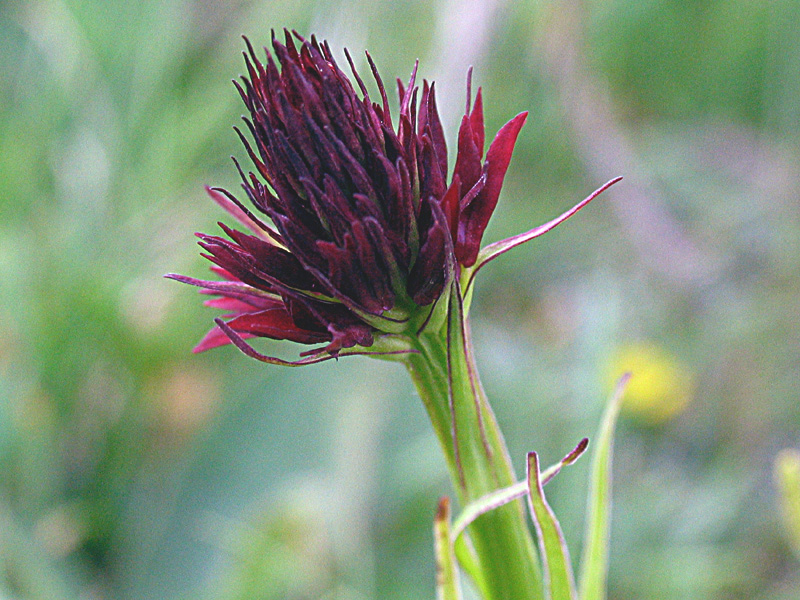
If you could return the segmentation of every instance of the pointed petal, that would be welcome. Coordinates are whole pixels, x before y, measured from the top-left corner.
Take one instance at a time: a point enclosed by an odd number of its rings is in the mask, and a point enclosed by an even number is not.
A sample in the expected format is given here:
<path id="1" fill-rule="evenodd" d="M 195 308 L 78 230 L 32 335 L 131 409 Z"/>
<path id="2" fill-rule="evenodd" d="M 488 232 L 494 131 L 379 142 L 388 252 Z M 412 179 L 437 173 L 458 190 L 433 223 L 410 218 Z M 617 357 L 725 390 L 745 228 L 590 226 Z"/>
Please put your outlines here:
<path id="1" fill-rule="evenodd" d="M 291 253 L 260 237 L 248 235 L 220 224 L 221 227 L 229 237 L 236 242 L 241 249 L 254 259 L 260 271 L 288 286 L 296 289 L 314 291 L 320 291 L 318 283 L 306 272 L 298 259 Z"/>
<path id="2" fill-rule="evenodd" d="M 215 292 L 226 294 L 234 294 L 249 295 L 259 297 L 270 298 L 274 296 L 268 292 L 260 290 L 241 282 L 235 281 L 229 281 L 225 282 L 206 280 L 201 280 L 181 275 L 171 273 L 163 276 L 167 278 Z"/>
<path id="3" fill-rule="evenodd" d="M 481 153 L 475 143 L 475 139 L 469 117 L 464 114 L 459 130 L 456 163 L 454 167 L 453 177 L 459 176 L 463 190 L 470 190 L 481 175 L 483 167 L 481 163 Z M 462 201 L 462 208 L 465 206 Z"/>
<path id="4" fill-rule="evenodd" d="M 191 351 L 194 353 L 198 353 L 232 343 L 230 338 L 218 327 L 214 326 Z M 242 338 L 250 338 L 255 336 L 248 334 L 242 334 Z"/>
<path id="5" fill-rule="evenodd" d="M 438 161 L 443 180 L 447 178 L 447 166 L 448 162 L 446 141 L 436 102 L 435 91 L 435 83 L 431 84 L 427 107 L 427 123 L 430 127 L 431 131 L 431 137 Z"/>
<path id="6" fill-rule="evenodd" d="M 329 341 L 332 337 L 326 332 L 318 332 L 301 329 L 295 324 L 284 306 L 276 306 L 261 311 L 245 313 L 238 316 L 227 322 L 228 326 L 239 333 L 279 340 L 287 340 L 305 344 L 315 344 Z"/>
<path id="7" fill-rule="evenodd" d="M 404 86 L 403 82 L 399 78 L 397 79 L 399 98 L 401 104 L 400 109 L 400 116 L 409 115 L 409 111 L 411 99 L 415 86 L 416 77 L 419 64 L 419 60 L 417 59 L 414 66 L 407 86 Z"/>
<path id="8" fill-rule="evenodd" d="M 243 340 L 245 336 L 239 334 L 227 325 L 223 320 L 218 318 L 215 322 L 217 326 L 230 340 L 236 347 L 246 355 L 265 363 L 286 366 L 301 366 L 309 364 L 313 364 L 334 358 L 334 356 L 324 354 L 306 358 L 298 361 L 287 361 L 277 358 L 264 355 L 258 352 Z"/>
<path id="9" fill-rule="evenodd" d="M 222 320 L 218 318 L 215 322 L 217 326 L 230 340 L 238 349 L 248 356 L 269 364 L 294 367 L 314 364 L 346 356 L 381 356 L 399 355 L 419 352 L 416 350 L 410 349 L 383 351 L 355 350 L 344 350 L 334 355 L 327 352 L 322 348 L 313 354 L 297 361 L 289 361 L 261 354 L 244 341 L 244 336 L 237 333 Z"/>
<path id="10" fill-rule="evenodd" d="M 203 304 L 208 307 L 220 309 L 232 315 L 234 315 L 257 310 L 257 308 L 250 304 L 240 299 L 228 296 L 224 296 L 206 300 Z"/>
<path id="11" fill-rule="evenodd" d="M 505 175 L 511 158 L 518 134 L 527 117 L 527 111 L 517 116 L 501 128 L 488 150 L 484 169 L 487 177 L 484 189 L 469 205 L 462 208 L 462 215 L 460 220 L 457 244 L 463 251 L 459 261 L 467 268 L 475 263 L 484 231 L 496 206 Z"/>
<path id="12" fill-rule="evenodd" d="M 268 235 L 274 238 L 277 234 L 267 225 L 252 213 L 228 191 L 221 188 L 213 188 L 206 185 L 206 193 L 229 214 L 247 228 L 258 236 L 263 239 Z"/>
<path id="13" fill-rule="evenodd" d="M 484 148 L 485 138 L 485 134 L 482 97 L 482 89 L 479 88 L 475 99 L 475 103 L 469 116 L 470 123 L 473 135 L 475 145 L 479 152 L 479 156 L 482 157 Z"/>
<path id="14" fill-rule="evenodd" d="M 382 111 L 383 109 L 382 119 L 384 123 L 391 123 L 391 118 L 388 100 L 384 84 L 376 66 L 369 52 L 365 52 L 370 67 L 378 88 L 382 101 Z"/>
<path id="15" fill-rule="evenodd" d="M 408 277 L 407 290 L 413 301 L 419 306 L 424 306 L 434 301 L 441 293 L 448 279 L 447 257 L 452 251 L 446 218 L 435 199 L 429 198 L 427 202 L 423 203 L 423 210 L 431 212 L 425 218 L 430 220 L 430 225 L 425 232 L 417 259 Z"/>
<path id="16" fill-rule="evenodd" d="M 455 239 L 457 232 L 457 228 L 459 209 L 459 204 L 461 184 L 459 176 L 455 174 L 450 186 L 440 201 L 440 205 L 445 215 L 452 237 Z"/>
<path id="17" fill-rule="evenodd" d="M 444 194 L 447 188 L 445 177 L 441 170 L 435 148 L 435 145 L 429 134 L 431 128 L 427 128 L 427 132 L 420 137 L 421 145 L 417 159 L 418 173 L 420 188 L 420 198 L 434 197 L 439 198 Z"/>

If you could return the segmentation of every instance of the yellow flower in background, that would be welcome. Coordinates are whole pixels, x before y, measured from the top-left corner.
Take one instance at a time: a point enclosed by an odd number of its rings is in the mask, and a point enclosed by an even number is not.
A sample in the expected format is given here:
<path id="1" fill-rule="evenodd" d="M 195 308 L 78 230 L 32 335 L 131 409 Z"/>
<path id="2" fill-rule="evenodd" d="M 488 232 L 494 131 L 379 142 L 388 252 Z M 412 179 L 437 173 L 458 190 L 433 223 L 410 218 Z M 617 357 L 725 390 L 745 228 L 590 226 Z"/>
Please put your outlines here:
<path id="1" fill-rule="evenodd" d="M 778 488 L 784 526 L 795 553 L 800 557 L 800 451 L 793 449 L 785 449 L 777 455 L 774 466 L 774 475 Z"/>
<path id="2" fill-rule="evenodd" d="M 664 423 L 683 411 L 688 404 L 693 394 L 694 378 L 690 370 L 660 346 L 648 343 L 638 343 L 620 346 L 612 355 L 605 372 L 604 379 L 609 390 L 624 372 L 629 372 L 633 375 L 627 387 L 622 407 L 622 412 L 653 425 Z"/>

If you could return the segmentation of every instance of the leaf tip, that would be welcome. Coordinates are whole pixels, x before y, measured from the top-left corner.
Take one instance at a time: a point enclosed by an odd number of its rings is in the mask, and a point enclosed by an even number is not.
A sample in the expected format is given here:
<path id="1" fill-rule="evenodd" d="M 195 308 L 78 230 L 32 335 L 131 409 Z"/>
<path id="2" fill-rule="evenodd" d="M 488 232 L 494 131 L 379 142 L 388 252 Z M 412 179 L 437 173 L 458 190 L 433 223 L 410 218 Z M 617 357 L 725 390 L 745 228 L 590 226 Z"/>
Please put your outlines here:
<path id="1" fill-rule="evenodd" d="M 449 521 L 451 512 L 450 507 L 450 498 L 447 496 L 442 496 L 438 502 L 435 520 L 437 523 Z"/>
<path id="2" fill-rule="evenodd" d="M 589 438 L 584 436 L 576 446 L 564 459 L 564 464 L 568 465 L 572 464 L 580 458 L 587 448 L 589 443 Z"/>
<path id="3" fill-rule="evenodd" d="M 528 479 L 530 483 L 536 482 L 538 484 L 540 470 L 539 467 L 539 457 L 537 452 L 533 451 L 527 453 L 527 471 Z"/>
<path id="4" fill-rule="evenodd" d="M 627 371 L 621 375 L 616 384 L 614 390 L 612 398 L 612 403 L 617 403 L 621 401 L 621 399 L 630 380 L 633 376 L 633 372 Z"/>

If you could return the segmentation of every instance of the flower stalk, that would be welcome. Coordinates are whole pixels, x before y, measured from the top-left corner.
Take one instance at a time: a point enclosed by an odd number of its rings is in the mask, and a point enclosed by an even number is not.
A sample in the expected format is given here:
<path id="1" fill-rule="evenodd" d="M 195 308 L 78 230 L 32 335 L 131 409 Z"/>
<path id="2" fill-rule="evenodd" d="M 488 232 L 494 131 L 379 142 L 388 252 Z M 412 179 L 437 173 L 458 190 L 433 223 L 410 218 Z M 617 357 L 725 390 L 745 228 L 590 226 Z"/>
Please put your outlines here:
<path id="1" fill-rule="evenodd" d="M 483 390 L 477 371 L 459 283 L 454 279 L 449 295 L 446 324 L 438 331 L 425 330 L 414 342 L 416 352 L 407 355 L 403 358 L 429 415 L 445 456 L 458 499 L 462 507 L 498 489 L 512 485 L 516 479 L 503 436 Z M 516 500 L 479 517 L 468 528 L 472 556 L 462 566 L 472 564 L 473 568 L 466 569 L 486 600 L 540 598 L 542 588 L 534 541 L 526 524 L 522 502 Z"/>

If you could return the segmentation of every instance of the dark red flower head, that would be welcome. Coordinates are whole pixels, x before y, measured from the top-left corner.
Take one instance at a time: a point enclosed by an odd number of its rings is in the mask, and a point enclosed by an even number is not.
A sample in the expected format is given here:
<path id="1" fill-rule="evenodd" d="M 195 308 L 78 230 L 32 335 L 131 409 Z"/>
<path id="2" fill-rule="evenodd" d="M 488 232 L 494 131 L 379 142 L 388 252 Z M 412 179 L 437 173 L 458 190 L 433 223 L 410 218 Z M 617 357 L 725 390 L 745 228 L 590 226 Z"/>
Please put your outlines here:
<path id="1" fill-rule="evenodd" d="M 246 122 L 253 144 L 237 129 L 255 169 L 247 174 L 238 166 L 252 211 L 223 188 L 209 189 L 210 196 L 249 229 L 249 234 L 219 224 L 226 236 L 199 234 L 200 244 L 224 281 L 203 281 L 175 275 L 170 277 L 202 287 L 204 292 L 218 296 L 207 303 L 228 313 L 195 349 L 199 351 L 232 342 L 249 354 L 258 355 L 242 338 L 265 337 L 326 346 L 304 354 L 331 357 L 348 348 L 372 346 L 377 336 L 398 334 L 418 326 L 458 271 L 476 264 L 482 236 L 496 204 L 518 133 L 527 115 L 519 114 L 500 130 L 485 156 L 482 96 L 479 88 L 473 106 L 467 93 L 467 108 L 461 123 L 453 176 L 448 184 L 448 161 L 446 143 L 436 105 L 434 85 L 423 82 L 421 92 L 415 84 L 416 65 L 407 86 L 398 80 L 399 112 L 396 126 L 392 123 L 386 91 L 372 59 L 367 55 L 381 100 L 373 102 L 347 54 L 356 87 L 336 63 L 327 43 L 286 33 L 283 43 L 274 38 L 265 64 L 259 61 L 248 41 L 245 59 L 248 74 L 235 84 L 249 112 Z"/>

